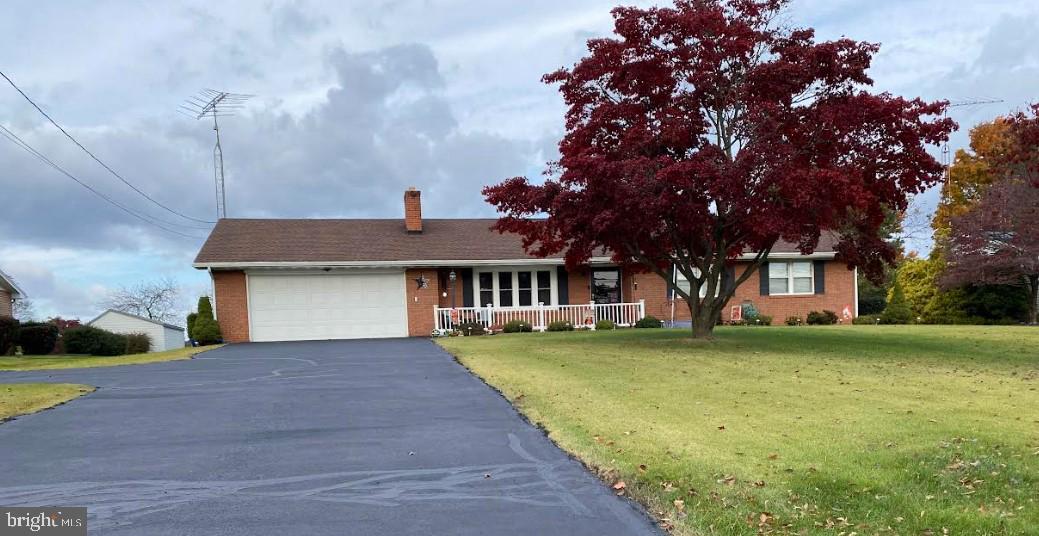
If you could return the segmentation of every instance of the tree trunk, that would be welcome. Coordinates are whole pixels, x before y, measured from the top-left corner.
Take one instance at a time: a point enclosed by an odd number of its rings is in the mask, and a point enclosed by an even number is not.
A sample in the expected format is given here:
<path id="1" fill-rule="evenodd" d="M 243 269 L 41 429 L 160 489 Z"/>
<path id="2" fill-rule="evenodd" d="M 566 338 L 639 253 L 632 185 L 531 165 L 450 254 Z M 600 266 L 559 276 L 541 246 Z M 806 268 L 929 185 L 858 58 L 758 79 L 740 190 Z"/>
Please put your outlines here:
<path id="1" fill-rule="evenodd" d="M 1029 324 L 1033 325 L 1037 324 L 1037 306 L 1039 306 L 1039 274 L 1033 274 L 1028 277 L 1030 287 L 1029 316 Z"/>
<path id="2" fill-rule="evenodd" d="M 713 330 L 716 324 L 717 316 L 712 306 L 697 306 L 689 302 L 690 316 L 692 320 L 692 328 L 693 338 L 703 338 L 708 339 L 713 337 Z"/>

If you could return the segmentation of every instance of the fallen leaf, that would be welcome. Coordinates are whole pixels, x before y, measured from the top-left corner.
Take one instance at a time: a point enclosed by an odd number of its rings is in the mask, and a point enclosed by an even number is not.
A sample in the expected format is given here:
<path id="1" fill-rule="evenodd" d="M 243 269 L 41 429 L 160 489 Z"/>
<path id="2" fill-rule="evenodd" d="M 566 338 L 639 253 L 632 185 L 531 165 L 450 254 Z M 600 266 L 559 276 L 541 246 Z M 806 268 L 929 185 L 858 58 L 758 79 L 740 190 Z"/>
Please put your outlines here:
<path id="1" fill-rule="evenodd" d="M 618 481 L 612 486 L 614 490 L 620 491 L 625 489 L 627 484 L 623 481 Z"/>
<path id="2" fill-rule="evenodd" d="M 724 430 L 726 429 L 724 425 L 721 425 L 716 428 L 719 430 Z"/>
<path id="3" fill-rule="evenodd" d="M 680 512 L 684 511 L 684 507 L 685 505 L 684 501 L 680 499 L 675 499 L 673 503 L 676 509 Z"/>
<path id="4" fill-rule="evenodd" d="M 768 459 L 770 460 L 774 460 L 778 459 L 779 456 L 778 453 L 771 453 L 768 455 Z"/>
<path id="5" fill-rule="evenodd" d="M 638 470 L 643 473 L 646 472 L 647 468 L 647 465 L 643 464 L 641 464 L 638 466 Z"/>
<path id="6" fill-rule="evenodd" d="M 766 483 L 762 480 L 758 480 L 760 481 L 756 481 L 753 483 L 755 487 L 765 487 Z"/>

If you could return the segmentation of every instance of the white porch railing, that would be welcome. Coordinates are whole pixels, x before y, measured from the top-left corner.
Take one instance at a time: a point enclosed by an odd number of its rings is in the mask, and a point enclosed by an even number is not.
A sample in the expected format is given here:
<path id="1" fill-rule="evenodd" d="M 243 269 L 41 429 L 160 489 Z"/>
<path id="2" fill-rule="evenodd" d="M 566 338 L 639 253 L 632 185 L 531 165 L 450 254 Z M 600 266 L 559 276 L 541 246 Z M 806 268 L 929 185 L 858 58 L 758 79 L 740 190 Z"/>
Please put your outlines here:
<path id="1" fill-rule="evenodd" d="M 593 302 L 575 305 L 549 305 L 539 304 L 535 306 L 497 307 L 489 305 L 482 307 L 466 307 L 452 308 L 434 307 L 435 328 L 439 330 L 452 329 L 459 324 L 473 322 L 479 323 L 486 327 L 501 326 L 513 320 L 527 321 L 535 330 L 544 331 L 551 322 L 566 321 L 577 327 L 585 326 L 594 329 L 594 324 L 600 320 L 612 320 L 617 326 L 627 327 L 632 326 L 645 316 L 645 301 L 638 302 L 606 304 L 597 304 Z"/>

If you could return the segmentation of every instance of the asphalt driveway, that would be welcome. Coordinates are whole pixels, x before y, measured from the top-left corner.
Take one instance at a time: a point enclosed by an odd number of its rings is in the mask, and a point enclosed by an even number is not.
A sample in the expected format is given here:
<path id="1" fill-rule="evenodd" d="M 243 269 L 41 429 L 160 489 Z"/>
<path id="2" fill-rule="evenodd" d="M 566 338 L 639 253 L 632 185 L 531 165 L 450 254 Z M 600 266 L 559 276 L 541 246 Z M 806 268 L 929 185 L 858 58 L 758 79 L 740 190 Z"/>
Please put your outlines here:
<path id="1" fill-rule="evenodd" d="M 608 489 L 517 415 L 510 405 L 428 340 L 399 339 L 231 345 L 181 362 L 78 370 L 0 373 L 0 383 L 28 381 L 78 382 L 99 386 L 98 391 L 59 407 L 0 425 L 0 506 L 88 506 L 92 534 L 118 535 L 259 534 L 622 535 L 659 533 L 646 516 Z"/>

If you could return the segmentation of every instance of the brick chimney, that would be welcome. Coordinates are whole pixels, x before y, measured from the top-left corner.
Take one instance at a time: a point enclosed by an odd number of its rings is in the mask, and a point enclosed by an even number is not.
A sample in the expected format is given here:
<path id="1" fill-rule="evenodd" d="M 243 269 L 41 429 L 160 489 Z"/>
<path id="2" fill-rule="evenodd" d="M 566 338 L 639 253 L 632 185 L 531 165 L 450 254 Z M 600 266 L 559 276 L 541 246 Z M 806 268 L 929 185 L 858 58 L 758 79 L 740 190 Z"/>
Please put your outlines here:
<path id="1" fill-rule="evenodd" d="M 421 192 L 414 187 L 410 187 L 404 192 L 405 224 L 407 232 L 412 233 L 422 233 L 421 198 Z"/>

